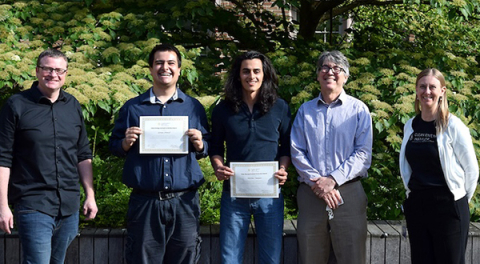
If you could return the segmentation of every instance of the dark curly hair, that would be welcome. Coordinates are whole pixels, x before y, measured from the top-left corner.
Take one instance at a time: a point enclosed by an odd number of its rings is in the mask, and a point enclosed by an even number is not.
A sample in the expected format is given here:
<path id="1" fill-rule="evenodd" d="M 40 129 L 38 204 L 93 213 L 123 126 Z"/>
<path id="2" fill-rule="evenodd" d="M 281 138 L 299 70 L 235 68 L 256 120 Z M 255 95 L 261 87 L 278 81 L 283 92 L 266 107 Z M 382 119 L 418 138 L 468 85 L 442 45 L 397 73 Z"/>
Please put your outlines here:
<path id="1" fill-rule="evenodd" d="M 261 53 L 256 51 L 248 51 L 237 57 L 232 66 L 227 80 L 225 84 L 225 100 L 233 109 L 237 114 L 243 101 L 242 86 L 240 79 L 241 65 L 244 60 L 260 59 L 262 62 L 263 72 L 264 74 L 263 81 L 260 88 L 259 97 L 256 103 L 260 108 L 261 113 L 264 114 L 268 112 L 278 98 L 278 78 L 271 62 L 268 57 Z"/>

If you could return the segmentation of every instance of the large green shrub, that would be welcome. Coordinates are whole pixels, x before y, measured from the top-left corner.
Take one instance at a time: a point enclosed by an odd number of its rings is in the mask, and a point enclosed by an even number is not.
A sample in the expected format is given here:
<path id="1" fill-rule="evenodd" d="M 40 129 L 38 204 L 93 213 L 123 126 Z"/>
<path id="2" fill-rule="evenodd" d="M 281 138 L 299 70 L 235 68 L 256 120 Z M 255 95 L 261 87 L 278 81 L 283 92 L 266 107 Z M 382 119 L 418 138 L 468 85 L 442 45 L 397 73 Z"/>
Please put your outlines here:
<path id="1" fill-rule="evenodd" d="M 233 58 L 243 50 L 254 48 L 269 55 L 280 77 L 280 96 L 288 101 L 294 114 L 301 104 L 317 96 L 320 88 L 316 80 L 315 65 L 318 56 L 323 50 L 339 49 L 350 59 L 351 75 L 345 87 L 348 93 L 364 101 L 372 113 L 374 132 L 373 160 L 368 179 L 362 180 L 369 199 L 368 215 L 370 219 L 402 219 L 400 206 L 405 196 L 398 168 L 398 155 L 405 122 L 414 114 L 413 106 L 416 74 L 426 67 L 437 67 L 444 73 L 448 82 L 450 110 L 468 124 L 474 140 L 477 156 L 480 157 L 479 108 L 480 72 L 478 64 L 480 27 L 478 22 L 442 15 L 441 9 L 421 5 L 372 7 L 355 9 L 351 43 L 348 37 L 334 36 L 331 45 L 318 41 L 287 40 L 283 34 L 259 32 L 245 17 L 239 21 L 236 13 L 220 9 L 210 1 L 120 1 L 23 1 L 3 0 L 0 5 L 0 103 L 14 93 L 29 88 L 35 77 L 36 58 L 46 47 L 57 46 L 69 56 L 69 72 L 65 88 L 81 102 L 95 156 L 93 160 L 99 215 L 87 225 L 123 227 L 130 190 L 121 183 L 123 160 L 112 156 L 108 150 L 108 140 L 118 110 L 125 101 L 143 92 L 151 86 L 151 78 L 146 59 L 152 47 L 159 42 L 177 43 L 183 55 L 181 86 L 184 91 L 200 100 L 210 114 L 213 105 L 220 97 L 225 72 L 230 66 Z M 208 159 L 202 159 L 200 163 L 207 182 L 200 189 L 203 223 L 219 222 L 219 207 L 222 184 L 215 179 Z M 296 198 L 297 181 L 295 169 L 290 167 L 289 180 L 282 189 L 285 199 L 285 218 L 295 218 L 297 213 Z M 478 192 L 470 205 L 473 221 L 480 218 L 480 196 Z M 229 34 L 219 33 L 216 29 L 223 30 Z"/>

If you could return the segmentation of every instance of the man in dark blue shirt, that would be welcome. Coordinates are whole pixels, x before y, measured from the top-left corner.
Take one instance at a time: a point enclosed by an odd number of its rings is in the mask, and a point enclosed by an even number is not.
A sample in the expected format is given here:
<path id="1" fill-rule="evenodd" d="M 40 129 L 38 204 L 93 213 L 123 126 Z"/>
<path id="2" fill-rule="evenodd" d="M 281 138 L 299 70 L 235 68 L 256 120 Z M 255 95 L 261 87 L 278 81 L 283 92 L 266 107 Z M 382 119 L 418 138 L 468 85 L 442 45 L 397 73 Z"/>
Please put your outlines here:
<path id="1" fill-rule="evenodd" d="M 0 229 L 10 234 L 13 227 L 13 216 L 8 204 L 9 202 L 14 205 L 15 218 L 22 247 L 23 263 L 54 264 L 63 263 L 68 246 L 78 233 L 80 194 L 79 179 L 84 187 L 86 198 L 83 208 L 87 221 L 96 217 L 97 210 L 93 187 L 92 158 L 80 104 L 75 98 L 61 89 L 64 84 L 67 73 L 67 58 L 62 52 L 55 50 L 46 50 L 40 54 L 37 61 L 36 74 L 38 79 L 30 89 L 14 95 L 7 100 L 0 114 Z"/>
<path id="2" fill-rule="evenodd" d="M 200 212 L 199 199 L 197 190 L 204 181 L 197 159 L 207 156 L 208 144 L 205 139 L 208 135 L 208 125 L 205 110 L 198 100 L 184 94 L 177 86 L 181 68 L 181 54 L 174 46 L 165 44 L 155 46 L 149 55 L 149 64 L 154 86 L 143 94 L 126 102 L 121 109 L 110 139 L 110 150 L 117 156 L 126 157 L 123 173 L 123 182 L 132 189 L 127 216 L 127 225 L 128 235 L 126 247 L 126 263 L 194 263 L 200 256 L 199 218 Z M 140 116 L 187 116 L 189 125 L 186 134 L 189 138 L 189 149 L 187 154 L 140 154 L 139 137 L 143 132 L 140 126 Z"/>
<path id="3" fill-rule="evenodd" d="M 283 197 L 280 193 L 279 198 L 244 198 L 232 197 L 230 190 L 230 178 L 235 176 L 229 162 L 247 162 L 278 161 L 279 169 L 274 175 L 282 186 L 287 178 L 286 170 L 290 163 L 290 112 L 288 104 L 277 96 L 278 81 L 275 71 L 269 59 L 264 55 L 255 51 L 249 51 L 238 57 L 233 65 L 225 86 L 225 100 L 219 103 L 214 109 L 212 115 L 212 143 L 209 153 L 217 180 L 224 180 L 221 202 L 220 241 L 222 263 L 235 264 L 243 263 L 243 255 L 248 228 L 253 214 L 258 240 L 258 263 L 280 263 L 282 243 L 284 212 Z M 226 142 L 226 160 L 224 156 Z"/>

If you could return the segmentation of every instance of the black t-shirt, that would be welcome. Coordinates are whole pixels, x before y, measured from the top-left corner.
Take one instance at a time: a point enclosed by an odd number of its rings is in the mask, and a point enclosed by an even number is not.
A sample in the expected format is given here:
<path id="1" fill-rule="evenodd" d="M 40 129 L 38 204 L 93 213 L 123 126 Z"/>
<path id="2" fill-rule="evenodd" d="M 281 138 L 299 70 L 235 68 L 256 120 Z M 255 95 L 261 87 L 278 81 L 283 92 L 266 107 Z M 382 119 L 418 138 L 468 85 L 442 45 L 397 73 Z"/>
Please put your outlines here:
<path id="1" fill-rule="evenodd" d="M 440 161 L 436 133 L 435 122 L 433 121 L 429 122 L 423 121 L 420 115 L 417 115 L 412 122 L 413 133 L 411 134 L 406 146 L 406 158 L 412 170 L 412 174 L 408 186 L 412 190 L 419 190 L 434 187 L 442 187 L 447 186 L 444 176 Z"/>

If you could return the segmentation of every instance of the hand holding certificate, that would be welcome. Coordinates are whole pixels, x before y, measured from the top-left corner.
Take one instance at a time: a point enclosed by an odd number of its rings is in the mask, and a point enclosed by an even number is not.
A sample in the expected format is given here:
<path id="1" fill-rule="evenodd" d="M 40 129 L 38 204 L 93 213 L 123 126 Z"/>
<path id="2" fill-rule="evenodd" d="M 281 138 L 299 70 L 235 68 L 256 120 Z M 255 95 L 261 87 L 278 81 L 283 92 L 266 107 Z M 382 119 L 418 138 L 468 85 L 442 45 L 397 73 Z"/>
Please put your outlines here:
<path id="1" fill-rule="evenodd" d="M 230 168 L 236 173 L 230 179 L 231 197 L 247 198 L 279 198 L 279 186 L 278 179 L 273 176 L 278 169 L 278 161 L 273 162 L 230 162 Z"/>
<path id="2" fill-rule="evenodd" d="M 140 116 L 140 127 L 143 132 L 140 136 L 140 148 L 139 153 L 144 154 L 188 154 L 188 136 L 185 134 L 188 129 L 188 116 Z"/>

